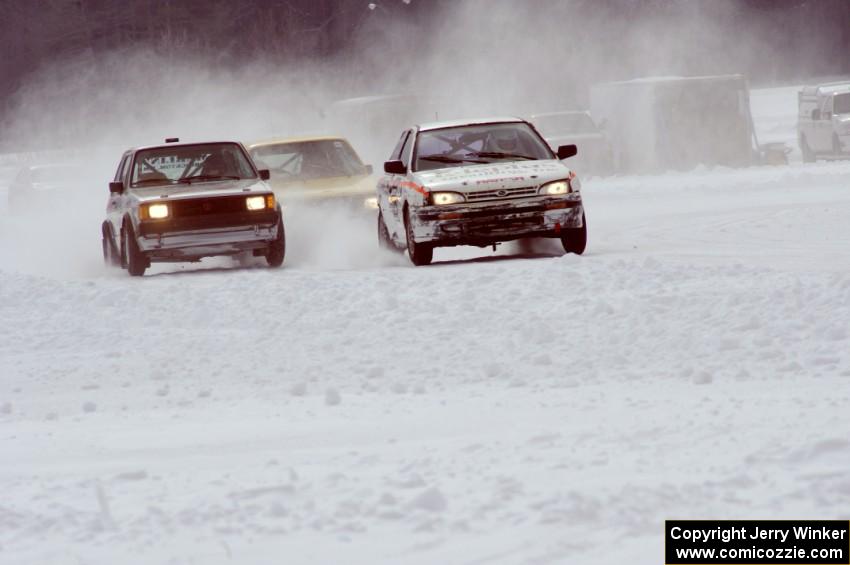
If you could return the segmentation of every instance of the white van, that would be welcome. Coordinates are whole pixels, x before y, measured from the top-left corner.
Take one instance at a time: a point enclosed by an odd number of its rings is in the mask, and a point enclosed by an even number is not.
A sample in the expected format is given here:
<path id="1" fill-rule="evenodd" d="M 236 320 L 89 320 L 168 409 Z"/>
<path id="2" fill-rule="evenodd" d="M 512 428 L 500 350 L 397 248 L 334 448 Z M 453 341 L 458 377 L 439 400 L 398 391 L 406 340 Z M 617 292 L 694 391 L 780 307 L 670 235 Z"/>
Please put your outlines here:
<path id="1" fill-rule="evenodd" d="M 820 159 L 850 158 L 850 82 L 836 82 L 804 87 L 798 94 L 798 139 L 804 162 L 813 162 Z"/>

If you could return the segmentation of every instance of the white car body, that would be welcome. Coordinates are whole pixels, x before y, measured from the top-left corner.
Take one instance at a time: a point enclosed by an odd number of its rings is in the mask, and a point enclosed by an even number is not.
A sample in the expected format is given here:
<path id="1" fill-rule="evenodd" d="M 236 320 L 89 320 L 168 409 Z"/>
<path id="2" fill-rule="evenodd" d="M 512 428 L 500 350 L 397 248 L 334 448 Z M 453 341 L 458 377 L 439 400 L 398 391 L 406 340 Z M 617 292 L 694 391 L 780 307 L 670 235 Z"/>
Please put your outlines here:
<path id="1" fill-rule="evenodd" d="M 378 184 L 379 230 L 386 229 L 385 238 L 397 247 L 408 249 L 415 264 L 419 264 L 411 251 L 412 246 L 425 246 L 429 250 L 440 246 L 471 245 L 486 246 L 499 242 L 531 237 L 564 238 L 575 230 L 584 230 L 584 214 L 578 178 L 570 168 L 554 155 L 546 143 L 527 121 L 511 117 L 421 124 L 405 131 L 391 158 L 385 165 L 385 172 L 393 161 L 403 163 L 404 173 L 387 172 Z M 419 139 L 423 133 L 472 126 L 499 127 L 512 124 L 524 124 L 545 148 L 545 158 L 530 160 L 521 159 L 418 170 L 416 164 Z M 548 183 L 564 181 L 569 188 L 567 193 L 555 195 L 543 195 L 539 191 Z M 438 204 L 433 201 L 434 193 L 462 194 L 463 202 Z M 584 243 L 573 252 L 584 252 Z"/>
<path id="2" fill-rule="evenodd" d="M 837 82 L 805 87 L 798 93 L 798 140 L 805 161 L 813 161 L 819 158 L 847 158 L 850 153 L 850 82 Z"/>

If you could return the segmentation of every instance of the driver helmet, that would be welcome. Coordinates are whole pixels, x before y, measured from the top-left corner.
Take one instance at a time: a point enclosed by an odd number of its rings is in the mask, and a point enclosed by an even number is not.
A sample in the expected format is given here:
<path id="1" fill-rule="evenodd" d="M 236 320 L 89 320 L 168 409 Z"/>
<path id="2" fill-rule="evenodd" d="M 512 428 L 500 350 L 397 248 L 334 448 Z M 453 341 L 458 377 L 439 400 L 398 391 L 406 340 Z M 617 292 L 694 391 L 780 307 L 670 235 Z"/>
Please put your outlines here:
<path id="1" fill-rule="evenodd" d="M 516 152 L 519 146 L 519 141 L 517 133 L 514 129 L 503 128 L 494 131 L 492 135 L 492 142 L 494 151 L 510 153 Z"/>
<path id="2" fill-rule="evenodd" d="M 203 162 L 202 174 L 214 176 L 225 175 L 227 172 L 228 167 L 224 156 L 220 153 L 213 153 Z"/>

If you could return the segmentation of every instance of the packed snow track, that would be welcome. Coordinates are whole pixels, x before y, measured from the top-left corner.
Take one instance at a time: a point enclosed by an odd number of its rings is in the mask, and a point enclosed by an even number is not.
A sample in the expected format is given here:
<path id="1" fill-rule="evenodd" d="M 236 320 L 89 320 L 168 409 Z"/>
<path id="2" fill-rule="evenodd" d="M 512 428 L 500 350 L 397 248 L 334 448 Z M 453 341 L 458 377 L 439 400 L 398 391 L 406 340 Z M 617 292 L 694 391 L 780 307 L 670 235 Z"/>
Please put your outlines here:
<path id="1" fill-rule="evenodd" d="M 289 256 L 280 271 L 218 259 L 195 265 L 157 265 L 141 280 L 99 265 L 99 209 L 53 218 L 52 227 L 0 213 L 0 563 L 252 563 L 660 563 L 666 518 L 846 518 L 850 500 L 850 162 L 800 164 L 797 155 L 791 165 L 584 180 L 590 244 L 584 256 L 462 249 L 439 249 L 432 267 L 414 268 L 403 257 L 377 252 L 371 221 L 318 235 L 292 217 Z"/>

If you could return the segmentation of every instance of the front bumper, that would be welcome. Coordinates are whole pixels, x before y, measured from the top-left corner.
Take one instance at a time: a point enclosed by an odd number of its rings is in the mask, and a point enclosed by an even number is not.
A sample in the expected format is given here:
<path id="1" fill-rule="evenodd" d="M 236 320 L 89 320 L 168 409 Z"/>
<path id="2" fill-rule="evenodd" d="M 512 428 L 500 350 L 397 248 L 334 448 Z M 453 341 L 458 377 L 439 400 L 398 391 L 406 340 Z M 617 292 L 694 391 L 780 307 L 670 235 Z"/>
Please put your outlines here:
<path id="1" fill-rule="evenodd" d="M 485 246 L 493 243 L 531 237 L 560 237 L 565 229 L 583 227 L 583 207 L 580 194 L 573 193 L 562 197 L 539 197 L 520 200 L 499 201 L 470 205 L 430 206 L 419 208 L 411 217 L 414 239 L 418 242 L 429 242 L 436 246 L 471 245 Z"/>
<path id="2" fill-rule="evenodd" d="M 219 255 L 230 255 L 246 251 L 266 248 L 278 236 L 278 212 L 271 211 L 243 214 L 236 217 L 230 215 L 226 218 L 206 217 L 140 222 L 138 243 L 141 250 L 153 261 L 186 260 Z"/>

